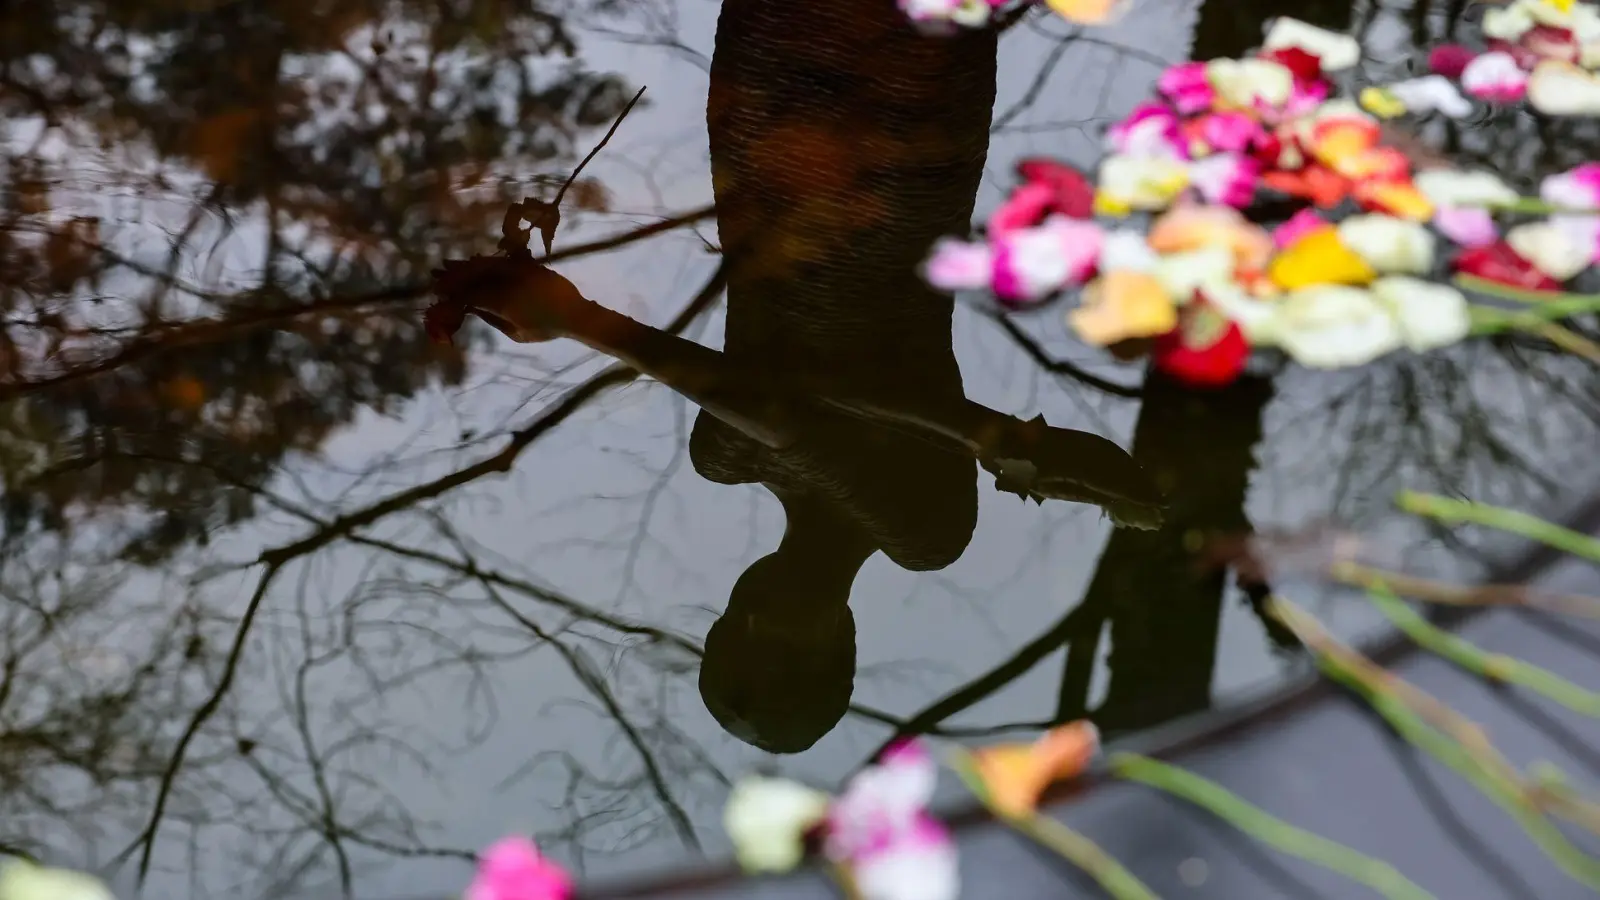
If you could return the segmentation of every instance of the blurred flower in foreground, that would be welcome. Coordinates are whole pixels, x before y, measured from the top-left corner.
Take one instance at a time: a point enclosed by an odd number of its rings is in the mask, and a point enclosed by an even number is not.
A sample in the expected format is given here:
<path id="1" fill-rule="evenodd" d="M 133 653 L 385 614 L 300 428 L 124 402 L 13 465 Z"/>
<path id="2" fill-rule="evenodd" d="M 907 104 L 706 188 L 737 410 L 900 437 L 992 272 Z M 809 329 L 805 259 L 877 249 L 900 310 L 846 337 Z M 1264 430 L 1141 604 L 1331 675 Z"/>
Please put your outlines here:
<path id="1" fill-rule="evenodd" d="M 926 812 L 937 781 L 937 766 L 924 747 L 916 741 L 899 741 L 886 750 L 878 762 L 857 773 L 829 811 L 824 846 L 828 858 L 849 868 L 863 900 L 954 900 L 959 892 L 956 848 L 946 828 Z"/>
<path id="2" fill-rule="evenodd" d="M 828 812 L 829 796 L 790 780 L 752 776 L 740 780 L 733 788 L 724 813 L 724 824 L 742 868 L 751 872 L 785 872 L 798 866 L 804 854 L 806 833 L 824 820 Z"/>
<path id="3" fill-rule="evenodd" d="M 12 860 L 0 868 L 0 900 L 115 900 L 114 896 L 102 882 L 91 876 L 72 870 L 42 867 L 22 860 Z"/>
<path id="4" fill-rule="evenodd" d="M 479 855 L 477 872 L 463 896 L 463 900 L 565 900 L 572 895 L 572 880 L 562 868 L 543 857 L 530 839 L 513 835 L 496 842 Z"/>
<path id="5" fill-rule="evenodd" d="M 1052 783 L 1078 775 L 1088 766 L 1099 749 L 1099 732 L 1089 720 L 1079 720 L 1053 729 L 1031 744 L 1007 744 L 980 749 L 972 753 L 973 768 L 991 806 L 1003 815 L 1020 817 L 1033 813 L 1043 791 Z"/>

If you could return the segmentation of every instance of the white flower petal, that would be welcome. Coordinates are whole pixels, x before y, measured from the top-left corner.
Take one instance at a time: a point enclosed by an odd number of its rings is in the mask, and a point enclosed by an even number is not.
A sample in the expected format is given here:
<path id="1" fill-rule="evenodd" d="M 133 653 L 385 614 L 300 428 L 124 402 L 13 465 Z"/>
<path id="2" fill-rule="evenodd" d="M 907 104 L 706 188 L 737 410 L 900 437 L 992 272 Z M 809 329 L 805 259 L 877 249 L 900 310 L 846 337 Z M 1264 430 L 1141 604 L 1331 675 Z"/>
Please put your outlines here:
<path id="1" fill-rule="evenodd" d="M 1478 171 L 1459 171 L 1447 169 L 1421 171 L 1414 176 L 1414 185 L 1437 206 L 1473 206 L 1514 203 L 1519 198 L 1518 192 L 1490 173 Z"/>
<path id="2" fill-rule="evenodd" d="M 1196 290 L 1215 285 L 1225 285 L 1232 282 L 1235 263 L 1233 251 L 1225 246 L 1217 245 L 1190 251 L 1160 256 L 1153 273 L 1173 300 L 1179 304 L 1188 303 Z"/>
<path id="3" fill-rule="evenodd" d="M 890 838 L 889 846 L 853 860 L 852 872 L 863 900 L 956 900 L 960 892 L 957 850 L 951 840 L 940 830 L 936 833 L 925 827 Z"/>
<path id="4" fill-rule="evenodd" d="M 789 780 L 751 776 L 742 779 L 734 785 L 724 811 L 724 826 L 733 844 L 741 866 L 751 872 L 786 872 L 800 863 L 804 851 L 803 838 L 805 831 L 823 819 L 828 812 L 829 798 L 825 794 Z"/>
<path id="5" fill-rule="evenodd" d="M 0 870 L 0 898 L 7 900 L 116 900 L 104 884 L 94 877 L 71 870 L 43 867 L 20 860 L 6 862 Z"/>
<path id="6" fill-rule="evenodd" d="M 1320 28 L 1299 20 L 1287 17 L 1280 17 L 1273 21 L 1266 35 L 1263 46 L 1268 51 L 1289 48 L 1298 48 L 1318 57 L 1324 71 L 1331 72 L 1346 69 L 1359 62 L 1361 55 L 1360 44 L 1352 37 Z"/>
<path id="7" fill-rule="evenodd" d="M 1529 87 L 1529 77 L 1510 54 L 1503 51 L 1492 51 L 1475 57 L 1464 69 L 1461 76 L 1461 87 L 1473 96 L 1500 103 L 1504 103 L 1519 99 Z"/>
<path id="8" fill-rule="evenodd" d="M 1276 325 L 1279 308 L 1275 301 L 1264 300 L 1251 296 L 1238 284 L 1211 284 L 1205 288 L 1206 301 L 1239 327 L 1248 341 L 1253 344 L 1267 345 L 1276 343 Z"/>
<path id="9" fill-rule="evenodd" d="M 1338 224 L 1339 241 L 1361 257 L 1379 273 L 1423 274 L 1432 267 L 1435 253 L 1435 238 L 1422 224 L 1387 215 L 1371 214 L 1352 216 Z"/>
<path id="10" fill-rule="evenodd" d="M 1183 161 L 1170 157 L 1117 154 L 1104 158 L 1098 170 L 1097 193 L 1114 198 L 1128 208 L 1136 210 L 1154 210 L 1166 208 L 1189 184 L 1188 168 Z"/>
<path id="11" fill-rule="evenodd" d="M 1115 270 L 1145 272 L 1153 272 L 1158 265 L 1159 257 L 1149 246 L 1145 234 L 1139 231 L 1122 229 L 1107 233 L 1102 246 L 1099 264 L 1100 271 L 1111 271 Z"/>
<path id="12" fill-rule="evenodd" d="M 1537 110 L 1551 116 L 1600 116 L 1600 77 L 1577 66 L 1552 60 L 1544 60 L 1537 65 L 1527 83 L 1528 102 Z"/>
<path id="13" fill-rule="evenodd" d="M 1470 332 L 1471 324 L 1467 301 L 1460 291 L 1448 285 L 1405 276 L 1389 276 L 1376 280 L 1371 287 L 1372 295 L 1388 308 L 1398 326 L 1406 346 L 1418 353 L 1457 343 L 1465 339 Z"/>
<path id="14" fill-rule="evenodd" d="M 1460 118 L 1469 115 L 1473 108 L 1471 102 L 1462 95 L 1453 82 L 1441 75 L 1435 74 L 1398 82 L 1387 86 L 1387 90 L 1401 102 L 1410 113 L 1422 113 L 1435 111 L 1452 118 Z"/>
<path id="15" fill-rule="evenodd" d="M 1574 240 L 1570 230 L 1546 220 L 1519 225 L 1507 231 L 1506 240 L 1510 246 L 1542 272 L 1559 281 L 1571 279 L 1590 265 L 1593 259 L 1593 247 L 1580 245 Z"/>
<path id="16" fill-rule="evenodd" d="M 1221 99 L 1234 107 L 1253 108 L 1260 104 L 1279 108 L 1288 101 L 1293 89 L 1293 74 L 1287 67 L 1272 61 L 1257 59 L 1236 60 L 1223 58 L 1207 62 L 1206 72 L 1208 80 Z"/>
<path id="17" fill-rule="evenodd" d="M 1312 368 L 1337 368 L 1360 365 L 1399 349 L 1404 343 L 1398 323 L 1369 291 L 1347 286 L 1324 285 L 1298 290 L 1282 300 L 1273 329 L 1276 343 L 1297 362 Z"/>
<path id="18" fill-rule="evenodd" d="M 1485 12 L 1481 26 L 1483 34 L 1487 37 L 1515 43 L 1537 24 L 1527 5 L 1519 2 L 1502 7 L 1490 8 Z"/>

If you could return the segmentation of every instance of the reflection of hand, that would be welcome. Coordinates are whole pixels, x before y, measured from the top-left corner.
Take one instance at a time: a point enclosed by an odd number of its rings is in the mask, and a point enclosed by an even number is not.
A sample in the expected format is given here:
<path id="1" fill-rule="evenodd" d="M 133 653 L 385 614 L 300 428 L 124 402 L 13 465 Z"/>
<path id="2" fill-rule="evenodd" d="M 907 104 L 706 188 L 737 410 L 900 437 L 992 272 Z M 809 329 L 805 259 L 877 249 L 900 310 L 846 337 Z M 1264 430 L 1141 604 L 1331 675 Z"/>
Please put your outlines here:
<path id="1" fill-rule="evenodd" d="M 584 298 L 572 283 L 544 265 L 527 258 L 475 256 L 467 260 L 448 260 L 432 273 L 434 292 L 440 300 L 424 314 L 430 337 L 447 343 L 470 312 L 515 341 L 527 343 L 551 340 L 565 335 Z"/>

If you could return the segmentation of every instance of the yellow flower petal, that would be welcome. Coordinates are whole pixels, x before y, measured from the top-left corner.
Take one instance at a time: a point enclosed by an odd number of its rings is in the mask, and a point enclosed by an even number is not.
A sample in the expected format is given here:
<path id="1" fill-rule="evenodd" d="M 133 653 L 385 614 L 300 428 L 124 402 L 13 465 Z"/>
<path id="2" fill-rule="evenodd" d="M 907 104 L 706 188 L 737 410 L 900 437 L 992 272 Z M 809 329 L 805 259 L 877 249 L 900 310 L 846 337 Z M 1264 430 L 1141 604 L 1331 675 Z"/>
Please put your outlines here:
<path id="1" fill-rule="evenodd" d="M 1357 254 L 1341 242 L 1336 227 L 1326 226 L 1309 232 L 1276 256 L 1269 265 L 1268 274 L 1275 283 L 1285 290 L 1294 290 L 1315 285 L 1334 284 L 1365 285 L 1376 277 L 1375 271 Z"/>
<path id="2" fill-rule="evenodd" d="M 1178 313 L 1171 298 L 1154 275 L 1142 272 L 1110 271 L 1087 286 L 1084 291 L 1082 305 L 1068 313 L 1068 322 L 1082 339 L 1097 346 L 1105 346 L 1130 338 L 1156 336 L 1172 330 L 1178 323 Z"/>
<path id="3" fill-rule="evenodd" d="M 1356 186 L 1356 198 L 1367 206 L 1396 217 L 1415 222 L 1426 222 L 1433 217 L 1436 207 L 1432 200 L 1412 183 L 1397 182 L 1370 182 Z"/>
<path id="4" fill-rule="evenodd" d="M 1055 728 L 1030 745 L 1002 745 L 979 750 L 974 755 L 977 774 L 993 807 L 1004 816 L 1024 816 L 1033 812 L 1041 795 L 1050 784 L 1080 774 L 1094 757 L 1099 745 L 1098 729 L 1086 719 Z"/>
<path id="5" fill-rule="evenodd" d="M 1102 190 L 1096 192 L 1093 205 L 1093 212 L 1098 215 L 1121 218 L 1131 214 L 1132 208 L 1128 203 Z"/>
<path id="6" fill-rule="evenodd" d="M 1362 107 L 1369 112 L 1381 118 L 1395 118 L 1401 116 L 1407 111 L 1407 107 L 1395 94 L 1382 88 L 1374 86 L 1370 86 L 1362 90 L 1359 98 Z"/>
<path id="7" fill-rule="evenodd" d="M 1254 272 L 1264 268 L 1273 248 L 1271 237 L 1264 229 L 1248 221 L 1234 208 L 1221 206 L 1180 205 L 1161 215 L 1152 222 L 1148 238 L 1150 249 L 1162 254 L 1177 253 L 1213 246 L 1226 246 L 1234 252 L 1236 268 L 1243 272 Z"/>

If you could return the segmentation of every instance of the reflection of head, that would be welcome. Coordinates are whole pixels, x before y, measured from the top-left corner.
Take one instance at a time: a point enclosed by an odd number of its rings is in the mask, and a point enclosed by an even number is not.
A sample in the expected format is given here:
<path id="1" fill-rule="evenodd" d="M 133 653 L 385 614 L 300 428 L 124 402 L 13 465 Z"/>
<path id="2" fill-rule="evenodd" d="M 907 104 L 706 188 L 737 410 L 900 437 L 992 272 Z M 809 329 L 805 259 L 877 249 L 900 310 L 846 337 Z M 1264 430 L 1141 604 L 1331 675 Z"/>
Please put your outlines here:
<path id="1" fill-rule="evenodd" d="M 848 604 L 851 581 L 865 556 L 848 542 L 791 520 L 791 528 L 779 550 L 754 562 L 736 581 L 726 611 L 707 634 L 699 685 L 707 709 L 730 734 L 771 753 L 796 753 L 807 749 L 841 720 L 849 704 L 855 671 L 855 626 Z"/>

